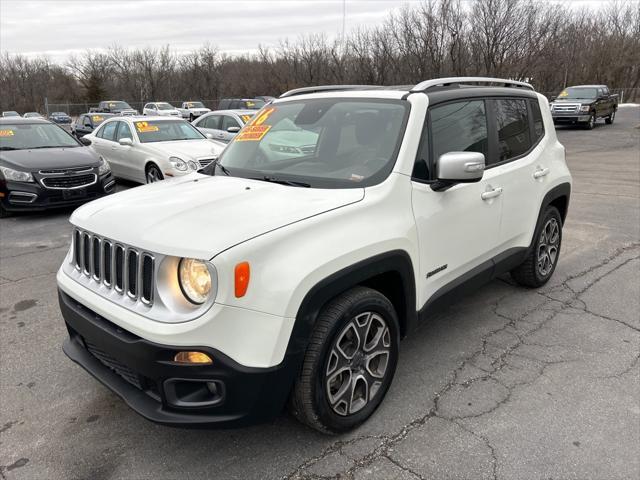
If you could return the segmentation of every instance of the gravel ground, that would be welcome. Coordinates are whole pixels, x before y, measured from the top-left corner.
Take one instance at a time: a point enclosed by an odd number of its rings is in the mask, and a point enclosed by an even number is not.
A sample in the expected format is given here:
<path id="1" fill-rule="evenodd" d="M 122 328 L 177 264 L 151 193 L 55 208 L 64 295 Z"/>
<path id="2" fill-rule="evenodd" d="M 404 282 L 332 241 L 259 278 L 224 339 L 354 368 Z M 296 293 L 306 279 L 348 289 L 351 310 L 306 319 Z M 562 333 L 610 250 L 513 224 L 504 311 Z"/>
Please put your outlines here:
<path id="1" fill-rule="evenodd" d="M 249 479 L 337 477 L 359 479 L 621 479 L 640 478 L 640 268 L 640 107 L 621 108 L 613 126 L 599 124 L 595 130 L 558 129 L 575 181 L 560 261 L 552 281 L 540 291 L 517 288 L 508 276 L 495 281 L 435 317 L 402 343 L 400 362 L 393 385 L 378 412 L 359 430 L 341 437 L 323 437 L 284 415 L 269 424 L 239 430 L 199 431 L 166 428 L 147 422 L 62 354 L 61 345 L 66 333 L 57 303 L 55 273 L 69 247 L 68 211 L 23 216 L 0 220 L 0 479 L 158 479 L 227 478 Z"/>

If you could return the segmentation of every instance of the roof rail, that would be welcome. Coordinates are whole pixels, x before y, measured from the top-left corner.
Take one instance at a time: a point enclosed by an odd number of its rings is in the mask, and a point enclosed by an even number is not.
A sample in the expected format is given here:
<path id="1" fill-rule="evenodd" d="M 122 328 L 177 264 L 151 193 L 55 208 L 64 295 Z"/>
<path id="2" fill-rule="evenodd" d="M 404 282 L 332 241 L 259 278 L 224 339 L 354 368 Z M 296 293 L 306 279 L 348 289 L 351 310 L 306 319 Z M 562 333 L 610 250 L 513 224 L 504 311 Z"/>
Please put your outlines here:
<path id="1" fill-rule="evenodd" d="M 374 89 L 379 89 L 382 87 L 373 85 L 326 85 L 324 86 L 320 86 L 304 87 L 290 90 L 282 94 L 277 98 L 283 98 L 305 94 L 326 92 L 333 91 L 363 90 Z"/>
<path id="2" fill-rule="evenodd" d="M 446 78 L 443 78 L 427 80 L 415 85 L 411 90 L 411 92 L 424 92 L 435 87 L 441 87 L 473 83 L 487 83 L 498 84 L 501 86 L 506 87 L 525 88 L 530 90 L 534 90 L 534 88 L 531 84 L 524 82 L 512 80 L 487 77 L 450 77 Z"/>

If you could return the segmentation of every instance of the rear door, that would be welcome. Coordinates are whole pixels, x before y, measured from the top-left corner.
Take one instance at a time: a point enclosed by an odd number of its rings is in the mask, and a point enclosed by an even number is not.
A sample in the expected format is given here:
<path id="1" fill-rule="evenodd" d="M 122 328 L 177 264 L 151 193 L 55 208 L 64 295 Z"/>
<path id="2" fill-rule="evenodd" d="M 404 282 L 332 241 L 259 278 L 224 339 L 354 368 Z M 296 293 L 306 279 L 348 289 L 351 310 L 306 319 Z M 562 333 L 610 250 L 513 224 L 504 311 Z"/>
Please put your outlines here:
<path id="1" fill-rule="evenodd" d="M 135 153 L 135 144 L 132 146 L 124 146 L 119 144 L 119 140 L 123 138 L 129 138 L 135 142 L 135 138 L 128 123 L 124 121 L 120 121 L 116 132 L 114 145 L 112 147 L 112 156 L 114 162 L 118 164 L 118 168 L 123 177 L 136 181 L 145 182 L 144 173 L 144 166 L 139 166 Z"/>
<path id="2" fill-rule="evenodd" d="M 525 98 L 497 98 L 490 101 L 493 118 L 496 128 L 492 140 L 497 146 L 495 154 L 490 156 L 487 168 L 503 189 L 503 213 L 499 231 L 500 244 L 499 249 L 502 253 L 515 248 L 524 248 L 529 247 L 537 220 L 542 197 L 547 188 L 546 183 L 551 166 L 544 154 L 546 142 L 544 136 L 544 126 L 538 100 Z"/>
<path id="3" fill-rule="evenodd" d="M 491 273 L 491 259 L 497 248 L 502 206 L 501 185 L 494 172 L 489 169 L 478 183 L 460 183 L 444 191 L 433 191 L 430 185 L 436 180 L 435 171 L 438 158 L 445 153 L 468 151 L 481 152 L 487 158 L 491 155 L 490 130 L 487 100 L 474 98 L 458 100 L 430 107 L 412 179 L 412 203 L 419 238 L 421 283 L 420 288 L 422 305 L 442 288 L 448 289 L 464 279 L 478 276 L 482 279 L 488 279 Z"/>
<path id="4" fill-rule="evenodd" d="M 224 136 L 222 131 L 220 129 L 222 119 L 221 116 L 216 114 L 205 117 L 200 117 L 194 124 L 202 133 L 207 134 L 211 134 L 215 139 L 222 140 Z"/>
<path id="5" fill-rule="evenodd" d="M 110 164 L 112 171 L 115 176 L 120 176 L 118 166 L 113 163 L 112 147 L 114 143 L 117 125 L 120 122 L 114 121 L 103 123 L 103 125 L 97 131 L 95 136 L 92 140 L 92 146 L 96 152 L 104 158 Z"/>

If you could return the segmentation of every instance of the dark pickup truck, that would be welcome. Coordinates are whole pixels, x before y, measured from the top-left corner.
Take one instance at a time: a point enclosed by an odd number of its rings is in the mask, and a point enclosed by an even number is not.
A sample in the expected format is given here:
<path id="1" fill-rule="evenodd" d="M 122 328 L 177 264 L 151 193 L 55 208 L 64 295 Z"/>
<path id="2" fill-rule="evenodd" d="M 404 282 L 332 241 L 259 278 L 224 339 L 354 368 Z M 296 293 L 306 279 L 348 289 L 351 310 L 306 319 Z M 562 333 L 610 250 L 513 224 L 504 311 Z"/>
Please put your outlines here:
<path id="1" fill-rule="evenodd" d="M 612 124 L 618 107 L 618 95 L 610 93 L 607 85 L 579 85 L 565 88 L 561 93 L 550 102 L 550 107 L 553 119 L 555 124 L 579 124 L 583 125 L 588 129 L 593 129 L 598 118 L 604 118 L 606 124 Z"/>

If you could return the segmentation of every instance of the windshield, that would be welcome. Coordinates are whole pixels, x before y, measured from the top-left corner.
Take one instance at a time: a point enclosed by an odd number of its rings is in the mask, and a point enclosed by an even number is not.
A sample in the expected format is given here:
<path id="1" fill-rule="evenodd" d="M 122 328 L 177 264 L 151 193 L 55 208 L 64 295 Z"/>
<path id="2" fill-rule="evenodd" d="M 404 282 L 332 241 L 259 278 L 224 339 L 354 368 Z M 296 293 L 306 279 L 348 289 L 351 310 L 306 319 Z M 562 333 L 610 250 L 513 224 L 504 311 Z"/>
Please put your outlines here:
<path id="1" fill-rule="evenodd" d="M 204 104 L 201 102 L 190 102 L 186 103 L 186 108 L 205 108 Z"/>
<path id="2" fill-rule="evenodd" d="M 244 101 L 244 103 L 247 109 L 256 110 L 258 110 L 265 106 L 265 102 L 262 100 L 256 99 L 252 99 L 254 100 L 248 100 Z"/>
<path id="3" fill-rule="evenodd" d="M 102 114 L 93 114 L 90 116 L 92 122 L 94 126 L 96 126 L 102 123 L 107 119 L 112 117 L 113 115 L 106 114 L 100 113 Z"/>
<path id="4" fill-rule="evenodd" d="M 174 108 L 174 107 L 167 103 L 157 103 L 157 109 L 160 110 L 173 110 Z"/>
<path id="5" fill-rule="evenodd" d="M 19 114 L 17 112 L 13 111 L 6 111 L 8 112 L 3 112 L 2 116 L 7 117 L 19 116 Z"/>
<path id="6" fill-rule="evenodd" d="M 116 109 L 120 110 L 127 109 L 132 109 L 128 103 L 121 101 L 118 101 L 114 102 L 108 102 L 108 108 L 111 109 Z"/>
<path id="7" fill-rule="evenodd" d="M 585 88 L 569 87 L 561 92 L 558 96 L 559 99 L 595 99 L 597 96 L 597 88 Z"/>
<path id="8" fill-rule="evenodd" d="M 250 178 L 297 181 L 319 188 L 351 188 L 369 186 L 384 180 L 392 170 L 402 137 L 409 109 L 407 101 L 368 99 L 338 99 L 334 98 L 292 101 L 270 106 L 260 111 L 235 137 L 220 157 L 220 163 L 230 174 Z"/>
<path id="9" fill-rule="evenodd" d="M 6 124 L 0 125 L 0 150 L 22 150 L 40 148 L 46 148 L 77 147 L 81 146 L 73 137 L 59 127 L 55 125 L 47 123 L 39 123 L 37 124 Z"/>
<path id="10" fill-rule="evenodd" d="M 24 114 L 24 117 L 27 118 L 42 117 L 42 115 L 36 112 L 29 112 Z"/>
<path id="11" fill-rule="evenodd" d="M 147 121 L 133 122 L 141 143 L 148 143 L 169 141 L 192 140 L 199 140 L 207 138 L 194 127 L 186 121 L 178 120 L 173 121 Z"/>
<path id="12" fill-rule="evenodd" d="M 54 112 L 50 115 L 53 116 L 66 116 L 68 115 L 64 112 Z"/>

